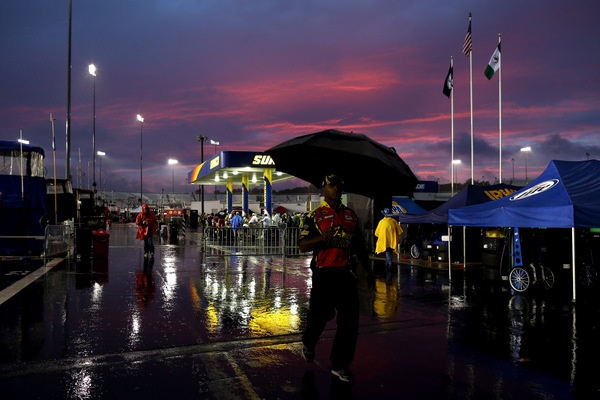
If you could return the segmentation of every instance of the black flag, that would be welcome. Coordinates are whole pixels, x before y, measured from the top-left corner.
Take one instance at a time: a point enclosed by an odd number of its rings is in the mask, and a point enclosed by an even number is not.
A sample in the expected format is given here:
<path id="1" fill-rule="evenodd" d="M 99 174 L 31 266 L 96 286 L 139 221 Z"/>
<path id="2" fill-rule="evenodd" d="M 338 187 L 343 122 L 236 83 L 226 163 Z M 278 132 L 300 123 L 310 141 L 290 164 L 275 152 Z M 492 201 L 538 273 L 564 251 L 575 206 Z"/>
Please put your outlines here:
<path id="1" fill-rule="evenodd" d="M 451 63 L 446 78 L 444 82 L 443 90 L 443 94 L 449 98 L 451 93 L 453 89 L 453 67 Z"/>

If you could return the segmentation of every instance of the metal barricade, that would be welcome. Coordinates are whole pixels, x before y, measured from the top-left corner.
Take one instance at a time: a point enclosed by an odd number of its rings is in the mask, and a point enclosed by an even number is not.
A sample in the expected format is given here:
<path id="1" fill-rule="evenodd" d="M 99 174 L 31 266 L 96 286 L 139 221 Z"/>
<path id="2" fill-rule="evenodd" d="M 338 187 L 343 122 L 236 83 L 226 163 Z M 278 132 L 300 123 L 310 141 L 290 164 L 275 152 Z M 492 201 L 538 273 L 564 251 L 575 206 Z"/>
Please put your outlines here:
<path id="1" fill-rule="evenodd" d="M 61 256 L 71 257 L 74 244 L 75 234 L 73 226 L 70 224 L 64 224 L 62 225 L 49 225 L 45 227 L 44 250 L 44 259 Z"/>
<path id="2" fill-rule="evenodd" d="M 251 255 L 266 255 L 270 254 L 285 255 L 298 255 L 302 254 L 298 247 L 299 227 L 278 226 L 262 227 L 241 227 L 236 229 L 227 226 L 225 227 L 208 227 L 204 229 L 202 244 L 205 252 L 219 254 L 225 253 Z"/>

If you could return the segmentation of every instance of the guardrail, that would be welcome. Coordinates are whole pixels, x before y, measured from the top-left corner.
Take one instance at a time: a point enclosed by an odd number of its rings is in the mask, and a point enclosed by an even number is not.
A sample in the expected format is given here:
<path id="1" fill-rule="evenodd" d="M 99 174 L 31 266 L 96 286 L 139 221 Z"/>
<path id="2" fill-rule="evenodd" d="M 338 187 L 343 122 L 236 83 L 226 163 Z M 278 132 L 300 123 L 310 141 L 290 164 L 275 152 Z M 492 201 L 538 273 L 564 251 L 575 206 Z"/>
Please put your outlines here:
<path id="1" fill-rule="evenodd" d="M 266 255 L 273 254 L 289 256 L 306 254 L 299 251 L 298 242 L 300 230 L 298 227 L 291 227 L 283 226 L 281 227 L 273 226 L 271 227 L 242 227 L 237 229 L 229 227 L 210 227 L 204 228 L 202 242 L 203 250 L 207 253 L 220 254 L 225 253 L 251 255 Z"/>

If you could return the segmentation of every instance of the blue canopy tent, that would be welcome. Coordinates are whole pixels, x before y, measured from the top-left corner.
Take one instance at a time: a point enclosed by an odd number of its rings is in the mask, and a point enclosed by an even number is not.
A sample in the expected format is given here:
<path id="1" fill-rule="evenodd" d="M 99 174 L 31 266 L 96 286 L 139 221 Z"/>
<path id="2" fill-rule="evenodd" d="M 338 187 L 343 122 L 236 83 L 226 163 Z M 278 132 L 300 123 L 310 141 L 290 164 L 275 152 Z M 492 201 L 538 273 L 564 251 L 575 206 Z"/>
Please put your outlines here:
<path id="1" fill-rule="evenodd" d="M 448 220 L 448 210 L 476 204 L 485 203 L 508 195 L 517 191 L 521 187 L 504 184 L 495 184 L 497 185 L 481 186 L 468 185 L 453 197 L 433 210 L 415 215 L 411 213 L 399 215 L 399 219 L 401 223 L 425 223 L 446 224 Z"/>
<path id="2" fill-rule="evenodd" d="M 448 221 L 449 225 L 464 226 L 493 227 L 565 228 L 572 228 L 573 301 L 575 299 L 575 237 L 574 228 L 593 228 L 600 227 L 600 160 L 578 161 L 564 161 L 552 160 L 542 174 L 530 184 L 511 195 L 493 202 L 449 210 Z"/>
<path id="3" fill-rule="evenodd" d="M 434 209 L 420 214 L 402 214 L 397 217 L 401 223 L 412 224 L 447 224 L 448 218 L 448 210 L 463 207 L 470 205 L 485 203 L 508 195 L 517 191 L 520 187 L 501 183 L 500 184 L 481 186 L 469 185 L 463 189 L 453 197 L 441 205 Z M 463 251 L 463 262 L 466 263 L 467 256 L 466 241 L 466 230 L 463 229 L 462 249 Z M 452 260 L 450 246 L 449 248 L 449 274 L 451 274 L 451 266 Z M 448 237 L 452 236 L 448 227 Z"/>
<path id="4" fill-rule="evenodd" d="M 414 214 L 421 214 L 426 212 L 426 210 L 420 206 L 411 199 L 407 197 L 399 196 L 392 196 L 392 212 L 394 215 L 394 217 L 398 217 L 399 215 Z"/>

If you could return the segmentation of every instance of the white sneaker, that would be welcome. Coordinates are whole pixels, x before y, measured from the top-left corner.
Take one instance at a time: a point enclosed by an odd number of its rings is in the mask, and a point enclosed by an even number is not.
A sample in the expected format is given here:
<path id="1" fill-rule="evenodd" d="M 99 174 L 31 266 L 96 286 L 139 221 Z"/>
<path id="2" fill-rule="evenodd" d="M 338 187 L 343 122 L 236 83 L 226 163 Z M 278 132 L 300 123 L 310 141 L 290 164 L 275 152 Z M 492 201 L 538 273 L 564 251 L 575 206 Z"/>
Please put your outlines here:
<path id="1" fill-rule="evenodd" d="M 346 382 L 348 383 L 352 382 L 353 378 L 351 372 L 348 370 L 343 369 L 339 370 L 331 370 L 331 374 L 342 382 Z"/>

